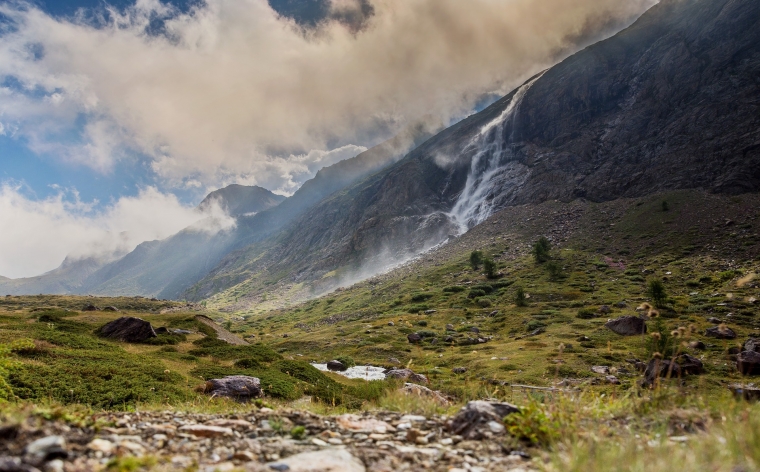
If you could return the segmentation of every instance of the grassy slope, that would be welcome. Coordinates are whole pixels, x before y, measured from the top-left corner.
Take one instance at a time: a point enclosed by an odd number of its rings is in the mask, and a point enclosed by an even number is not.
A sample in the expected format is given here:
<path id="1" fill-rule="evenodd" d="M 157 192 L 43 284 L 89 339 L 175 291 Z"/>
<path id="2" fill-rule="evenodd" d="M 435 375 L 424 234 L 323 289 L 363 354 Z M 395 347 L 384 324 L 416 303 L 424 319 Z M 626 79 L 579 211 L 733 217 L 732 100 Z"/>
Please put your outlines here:
<path id="1" fill-rule="evenodd" d="M 759 306 L 749 301 L 760 296 L 760 289 L 751 274 L 759 273 L 758 194 L 730 198 L 689 191 L 642 199 L 603 203 L 551 203 L 507 209 L 452 243 L 394 271 L 312 301 L 251 316 L 230 316 L 233 331 L 260 341 L 287 360 L 322 361 L 348 354 L 359 363 L 389 365 L 391 356 L 430 376 L 432 386 L 454 396 L 460 402 L 473 398 L 499 398 L 537 407 L 513 426 L 515 432 L 549 432 L 540 442 L 553 445 L 545 457 L 553 470 L 613 470 L 621 460 L 629 470 L 672 470 L 678 464 L 691 464 L 695 470 L 730 470 L 739 465 L 750 471 L 760 464 L 760 444 L 755 425 L 759 407 L 733 401 L 725 385 L 743 381 L 726 352 L 760 331 Z M 244 355 L 207 351 L 214 356 L 190 356 L 199 335 L 173 346 L 127 345 L 96 340 L 88 331 L 124 313 L 77 313 L 65 319 L 86 324 L 90 328 L 79 334 L 100 344 L 85 350 L 40 343 L 48 358 L 17 354 L 13 357 L 33 371 L 39 365 L 63 366 L 58 358 L 117 357 L 131 369 L 138 361 L 149 378 L 144 384 L 177 393 L 167 401 L 188 408 L 219 409 L 193 391 L 202 372 L 237 373 L 233 363 Z M 602 327 L 607 318 L 634 313 L 635 306 L 646 301 L 645 284 L 651 278 L 663 279 L 670 297 L 669 308 L 663 311 L 666 328 L 691 327 L 708 348 L 704 351 L 684 350 L 704 359 L 706 374 L 664 383 L 661 389 L 653 392 L 637 388 L 640 377 L 626 359 L 648 359 L 646 336 L 621 338 Z M 46 340 L 35 308 L 57 306 L 76 309 L 91 299 L 71 297 L 13 297 L 0 299 L 0 344 L 23 336 Z M 330 373 L 326 378 L 341 382 L 349 401 L 339 408 L 355 408 L 363 401 L 364 407 L 431 412 L 437 407 L 387 391 L 368 391 L 361 381 L 347 382 Z M 485 309 L 467 295 L 473 285 L 494 284 L 468 266 L 468 255 L 475 248 L 495 257 L 504 276 L 495 281 L 504 286 L 483 297 L 492 305 Z M 130 299 L 98 300 L 97 305 L 117 305 L 128 313 L 150 318 L 155 326 L 181 322 L 189 313 L 149 314 L 158 302 Z M 562 276 L 552 280 L 545 266 L 533 262 L 529 245 L 543 234 L 553 241 L 552 257 L 562 268 Z M 494 338 L 486 344 L 463 346 L 444 343 L 445 324 L 454 324 L 458 341 L 468 336 L 471 326 Z M 703 337 L 710 316 L 720 318 L 739 334 L 738 340 L 724 341 Z M 526 392 L 513 384 L 548 386 L 563 382 L 579 389 L 568 395 Z M 620 386 L 598 382 L 589 367 L 603 364 L 619 369 Z M 434 332 L 438 344 L 409 345 L 406 334 L 422 330 Z M 602 305 L 613 306 L 611 314 L 590 319 L 577 318 L 579 310 L 595 310 Z M 531 295 L 528 307 L 516 307 L 512 301 L 518 285 Z M 690 437 L 691 448 L 666 438 L 703 431 L 707 433 Z M 310 393 L 314 383 L 291 379 L 299 393 Z M 267 361 L 256 374 L 271 374 L 281 360 Z M 50 397 L 60 402 L 81 401 L 76 390 L 70 399 L 65 393 Z M 142 397 L 138 400 L 159 407 L 167 398 Z M 546 331 L 532 338 L 524 335 L 540 326 Z M 464 292 L 445 292 L 444 287 L 464 286 Z M 465 374 L 453 374 L 452 367 L 467 367 Z M 284 296 L 273 286 L 272 299 Z M 82 375 L 67 380 L 89 382 Z M 325 400 L 322 411 L 334 411 Z M 639 451 L 647 448 L 646 463 Z M 613 307 L 624 300 L 627 308 Z"/>

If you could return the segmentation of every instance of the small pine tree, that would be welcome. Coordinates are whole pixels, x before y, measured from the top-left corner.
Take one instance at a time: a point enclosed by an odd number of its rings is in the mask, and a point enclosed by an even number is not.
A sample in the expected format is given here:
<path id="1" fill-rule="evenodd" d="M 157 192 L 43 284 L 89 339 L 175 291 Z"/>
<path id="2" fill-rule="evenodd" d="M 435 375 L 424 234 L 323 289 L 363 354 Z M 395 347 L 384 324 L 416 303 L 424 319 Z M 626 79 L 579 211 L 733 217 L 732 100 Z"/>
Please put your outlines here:
<path id="1" fill-rule="evenodd" d="M 551 261 L 546 264 L 546 268 L 549 273 L 550 280 L 554 281 L 559 280 L 562 276 L 562 269 L 561 265 L 553 261 Z"/>
<path id="2" fill-rule="evenodd" d="M 523 307 L 527 306 L 527 297 L 525 292 L 523 288 L 521 287 L 517 287 L 515 295 L 515 300 L 514 298 L 515 304 L 519 307 Z"/>
<path id="3" fill-rule="evenodd" d="M 667 202 L 668 201 L 663 201 L 661 207 L 662 207 L 662 211 L 665 212 L 669 211 L 669 206 Z"/>
<path id="4" fill-rule="evenodd" d="M 545 262 L 550 259 L 550 253 L 551 245 L 548 239 L 542 236 L 533 246 L 533 254 L 536 262 L 540 264 Z"/>
<path id="5" fill-rule="evenodd" d="M 490 258 L 485 258 L 483 261 L 484 268 L 487 278 L 492 279 L 496 277 L 496 271 L 497 267 L 495 261 Z"/>
<path id="6" fill-rule="evenodd" d="M 469 261 L 471 266 L 473 270 L 478 270 L 480 266 L 483 262 L 483 255 L 481 251 L 476 250 L 471 253 Z"/>
<path id="7" fill-rule="evenodd" d="M 653 279 L 649 281 L 647 291 L 648 295 L 652 298 L 653 302 L 656 307 L 661 308 L 664 306 L 667 299 L 667 294 L 664 285 L 662 281 L 658 279 Z"/>

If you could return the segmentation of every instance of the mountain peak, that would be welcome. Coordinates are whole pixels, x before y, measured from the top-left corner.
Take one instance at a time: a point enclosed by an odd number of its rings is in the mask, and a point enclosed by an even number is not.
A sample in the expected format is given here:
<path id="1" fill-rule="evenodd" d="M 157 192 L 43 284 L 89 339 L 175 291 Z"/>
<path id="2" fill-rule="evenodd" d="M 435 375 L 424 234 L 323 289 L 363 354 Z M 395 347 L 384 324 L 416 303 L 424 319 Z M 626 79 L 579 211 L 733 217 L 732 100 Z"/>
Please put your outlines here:
<path id="1" fill-rule="evenodd" d="M 216 202 L 232 216 L 235 217 L 247 215 L 260 212 L 276 206 L 283 201 L 286 197 L 275 194 L 264 188 L 257 186 L 246 186 L 237 184 L 233 184 L 209 193 L 198 206 L 199 210 L 203 211 Z"/>

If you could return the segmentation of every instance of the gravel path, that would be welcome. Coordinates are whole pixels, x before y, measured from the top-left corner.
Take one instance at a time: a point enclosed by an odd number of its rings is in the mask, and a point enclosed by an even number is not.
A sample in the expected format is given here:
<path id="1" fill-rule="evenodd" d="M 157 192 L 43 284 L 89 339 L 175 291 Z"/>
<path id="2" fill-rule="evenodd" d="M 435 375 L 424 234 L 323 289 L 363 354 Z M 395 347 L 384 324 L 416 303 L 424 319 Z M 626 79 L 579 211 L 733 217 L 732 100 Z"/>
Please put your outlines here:
<path id="1" fill-rule="evenodd" d="M 262 408 L 252 413 L 232 415 L 208 415 L 177 412 L 104 413 L 96 415 L 97 423 L 109 426 L 97 427 L 80 427 L 30 416 L 24 422 L 0 426 L 0 470 L 34 472 L 38 470 L 75 472 L 105 470 L 109 460 L 152 457 L 150 470 L 248 471 L 257 472 L 287 471 L 296 472 L 395 472 L 424 470 L 455 472 L 526 471 L 535 470 L 527 453 L 505 449 L 503 432 L 487 433 L 479 440 L 468 440 L 446 431 L 449 418 L 382 413 L 325 417 L 299 411 Z"/>

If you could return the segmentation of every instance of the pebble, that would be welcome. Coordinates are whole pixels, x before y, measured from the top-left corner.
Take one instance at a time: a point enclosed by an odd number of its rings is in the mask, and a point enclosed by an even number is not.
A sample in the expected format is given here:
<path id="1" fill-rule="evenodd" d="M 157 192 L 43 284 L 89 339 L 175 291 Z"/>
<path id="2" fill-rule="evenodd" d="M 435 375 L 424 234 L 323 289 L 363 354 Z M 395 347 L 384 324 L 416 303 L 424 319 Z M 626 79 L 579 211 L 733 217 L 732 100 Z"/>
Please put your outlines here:
<path id="1" fill-rule="evenodd" d="M 229 428 L 214 426 L 200 425 L 197 424 L 193 425 L 188 425 L 182 426 L 179 430 L 196 436 L 212 438 L 215 437 L 232 435 L 233 431 Z"/>

